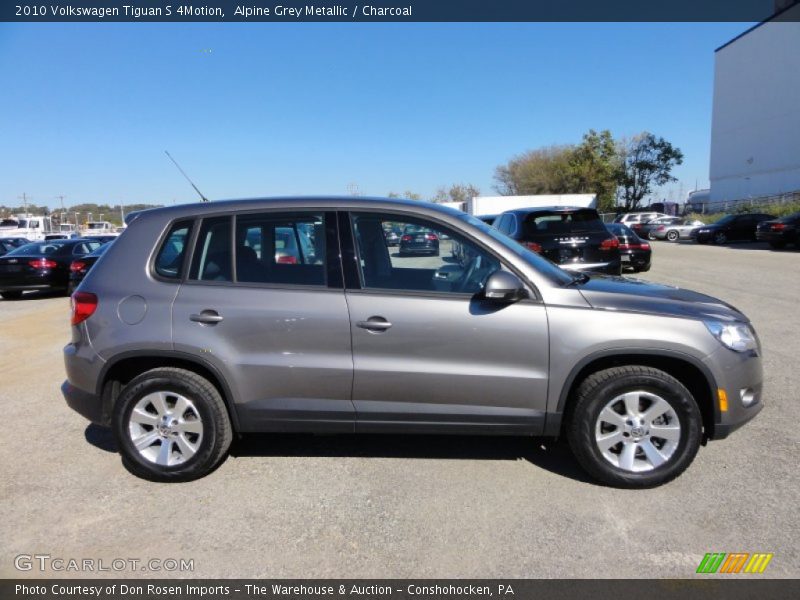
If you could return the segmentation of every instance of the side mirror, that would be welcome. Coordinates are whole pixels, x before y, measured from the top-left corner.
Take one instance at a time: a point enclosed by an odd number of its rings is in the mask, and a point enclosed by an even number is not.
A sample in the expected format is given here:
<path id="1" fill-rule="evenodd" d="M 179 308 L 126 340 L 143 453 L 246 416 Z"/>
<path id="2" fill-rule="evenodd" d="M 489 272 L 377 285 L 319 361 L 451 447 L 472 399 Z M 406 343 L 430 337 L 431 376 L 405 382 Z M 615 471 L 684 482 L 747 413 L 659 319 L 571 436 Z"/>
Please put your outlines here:
<path id="1" fill-rule="evenodd" d="M 527 297 L 527 292 L 523 284 L 517 276 L 507 271 L 498 270 L 491 274 L 487 280 L 484 289 L 484 295 L 486 299 L 499 302 L 514 302 Z"/>

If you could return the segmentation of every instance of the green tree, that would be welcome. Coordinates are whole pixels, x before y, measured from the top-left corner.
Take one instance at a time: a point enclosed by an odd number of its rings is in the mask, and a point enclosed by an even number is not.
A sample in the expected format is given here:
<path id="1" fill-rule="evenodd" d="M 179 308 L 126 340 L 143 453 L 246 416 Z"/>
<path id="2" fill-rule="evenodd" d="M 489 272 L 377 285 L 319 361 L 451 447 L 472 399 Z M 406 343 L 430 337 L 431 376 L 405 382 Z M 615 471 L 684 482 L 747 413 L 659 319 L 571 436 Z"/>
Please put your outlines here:
<path id="1" fill-rule="evenodd" d="M 573 192 L 570 180 L 570 162 L 574 150 L 572 146 L 552 146 L 528 151 L 511 159 L 507 164 L 497 167 L 494 176 L 497 183 L 494 188 L 501 194 L 510 195 L 559 194 Z"/>
<path id="2" fill-rule="evenodd" d="M 419 201 L 422 200 L 422 196 L 420 194 L 407 190 L 401 194 L 396 192 L 389 192 L 387 195 L 388 198 L 401 198 Z"/>
<path id="3" fill-rule="evenodd" d="M 471 184 L 454 184 L 447 188 L 443 186 L 438 189 L 432 201 L 438 203 L 451 202 L 457 202 L 464 203 L 473 198 L 480 195 L 480 189 Z"/>
<path id="4" fill-rule="evenodd" d="M 635 210 L 640 204 L 643 198 L 656 188 L 677 179 L 671 175 L 672 168 L 683 163 L 683 153 L 663 138 L 648 132 L 643 132 L 618 144 L 617 152 L 620 158 L 620 168 L 618 180 L 618 196 L 624 203 L 625 211 Z"/>
<path id="5" fill-rule="evenodd" d="M 570 160 L 570 184 L 575 193 L 597 193 L 599 210 L 603 212 L 610 211 L 614 209 L 621 164 L 620 158 L 617 152 L 617 146 L 610 131 L 604 130 L 599 133 L 591 129 L 583 138 L 582 142 L 573 148 Z"/>

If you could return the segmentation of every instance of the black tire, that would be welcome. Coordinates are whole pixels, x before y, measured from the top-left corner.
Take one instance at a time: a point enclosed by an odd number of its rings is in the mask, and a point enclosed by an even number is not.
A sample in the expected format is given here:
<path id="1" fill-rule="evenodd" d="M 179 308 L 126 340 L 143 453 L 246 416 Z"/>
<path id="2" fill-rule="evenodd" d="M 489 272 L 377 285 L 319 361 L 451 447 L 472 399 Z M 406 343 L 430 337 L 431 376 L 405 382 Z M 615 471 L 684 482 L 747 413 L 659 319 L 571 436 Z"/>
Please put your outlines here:
<path id="1" fill-rule="evenodd" d="M 678 232 L 673 230 L 671 230 L 666 233 L 666 239 L 671 242 L 673 242 L 673 243 L 678 241 L 680 236 Z"/>
<path id="2" fill-rule="evenodd" d="M 0 293 L 0 297 L 6 300 L 20 300 L 24 292 L 20 291 L 5 291 Z"/>
<path id="3" fill-rule="evenodd" d="M 657 239 L 654 233 L 655 232 L 650 231 L 649 233 L 648 231 L 648 240 L 654 241 Z"/>
<path id="4" fill-rule="evenodd" d="M 717 245 L 721 245 L 726 243 L 728 240 L 727 235 L 723 232 L 718 232 L 714 234 L 713 239 L 713 243 Z"/>
<path id="5" fill-rule="evenodd" d="M 651 265 L 649 264 L 646 265 L 635 269 L 635 270 L 637 273 L 642 272 L 646 272 L 650 270 L 651 269 Z"/>
<path id="6" fill-rule="evenodd" d="M 770 241 L 769 244 L 771 248 L 780 250 L 785 248 L 786 244 L 785 242 L 775 241 Z"/>
<path id="7" fill-rule="evenodd" d="M 122 391 L 113 408 L 112 427 L 124 466 L 135 475 L 151 481 L 172 482 L 189 481 L 203 477 L 215 469 L 226 455 L 231 443 L 233 432 L 226 406 L 218 390 L 206 379 L 190 371 L 177 368 L 165 367 L 150 370 L 134 378 Z M 137 402 L 149 394 L 158 391 L 179 394 L 191 400 L 202 422 L 203 430 L 196 453 L 183 463 L 169 466 L 162 466 L 148 460 L 135 447 L 128 432 L 130 416 Z"/>
<path id="8" fill-rule="evenodd" d="M 587 377 L 580 385 L 567 416 L 567 437 L 574 455 L 583 468 L 596 479 L 611 486 L 623 488 L 647 488 L 662 485 L 676 478 L 690 465 L 697 453 L 702 437 L 702 418 L 698 407 L 690 392 L 677 380 L 665 372 L 651 367 L 632 365 L 601 370 Z M 614 398 L 631 391 L 642 391 L 656 395 L 667 402 L 677 417 L 680 427 L 680 437 L 673 453 L 664 463 L 648 471 L 636 472 L 618 467 L 604 457 L 595 440 L 595 429 L 600 413 Z"/>

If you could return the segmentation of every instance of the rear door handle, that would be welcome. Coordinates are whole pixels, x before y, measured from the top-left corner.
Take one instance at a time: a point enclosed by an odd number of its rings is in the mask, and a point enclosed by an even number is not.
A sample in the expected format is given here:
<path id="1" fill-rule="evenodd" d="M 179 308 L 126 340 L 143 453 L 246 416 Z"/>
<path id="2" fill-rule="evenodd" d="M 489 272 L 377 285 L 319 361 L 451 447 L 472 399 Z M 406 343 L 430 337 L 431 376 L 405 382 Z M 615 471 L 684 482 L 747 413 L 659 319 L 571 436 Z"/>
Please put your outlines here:
<path id="1" fill-rule="evenodd" d="M 373 332 L 380 332 L 385 331 L 392 327 L 392 324 L 383 317 L 373 316 L 368 319 L 369 320 L 356 322 L 358 327 Z"/>
<path id="2" fill-rule="evenodd" d="M 207 309 L 202 311 L 198 314 L 192 314 L 189 316 L 189 320 L 203 324 L 217 324 L 225 319 L 214 310 Z"/>

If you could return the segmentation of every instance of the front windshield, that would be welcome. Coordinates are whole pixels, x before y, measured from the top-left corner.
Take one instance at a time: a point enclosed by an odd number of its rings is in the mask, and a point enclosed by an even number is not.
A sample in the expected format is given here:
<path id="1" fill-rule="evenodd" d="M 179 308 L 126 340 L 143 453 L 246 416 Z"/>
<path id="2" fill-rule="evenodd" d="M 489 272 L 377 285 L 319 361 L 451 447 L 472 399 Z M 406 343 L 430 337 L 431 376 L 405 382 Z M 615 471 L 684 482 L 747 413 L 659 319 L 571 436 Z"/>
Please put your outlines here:
<path id="1" fill-rule="evenodd" d="M 473 216 L 464 214 L 458 216 L 463 220 L 500 243 L 506 248 L 536 268 L 537 271 L 545 276 L 554 283 L 558 285 L 563 285 L 572 282 L 575 278 L 570 274 L 543 257 L 528 249 L 499 231 Z"/>
<path id="2" fill-rule="evenodd" d="M 726 224 L 734 220 L 735 216 L 733 215 L 729 215 L 724 217 L 715 223 L 721 225 Z"/>

